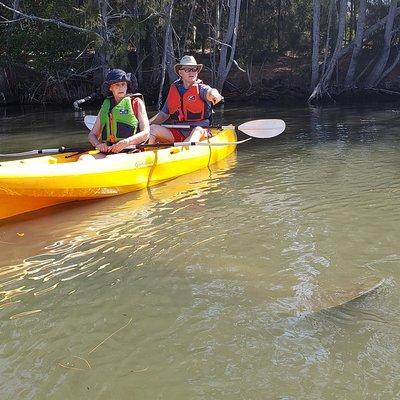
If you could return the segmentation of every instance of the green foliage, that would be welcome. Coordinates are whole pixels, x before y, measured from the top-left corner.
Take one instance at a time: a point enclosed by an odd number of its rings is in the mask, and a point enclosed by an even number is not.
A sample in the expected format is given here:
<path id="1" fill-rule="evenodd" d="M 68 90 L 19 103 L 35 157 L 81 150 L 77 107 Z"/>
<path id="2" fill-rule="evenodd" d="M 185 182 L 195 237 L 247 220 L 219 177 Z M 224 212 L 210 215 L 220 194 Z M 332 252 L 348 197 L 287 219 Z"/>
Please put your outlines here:
<path id="1" fill-rule="evenodd" d="M 54 24 L 46 23 L 28 19 L 20 19 L 21 22 L 15 23 L 12 27 L 12 32 L 8 38 L 6 50 L 6 54 L 9 61 L 25 64 L 39 70 L 44 70 L 52 72 L 62 71 L 74 64 L 74 60 L 85 45 L 86 40 L 85 36 L 78 32 L 60 27 Z M 63 22 L 76 25 L 81 22 L 79 16 L 71 13 L 71 11 L 74 1 L 70 0 L 64 0 L 42 1 L 25 1 L 23 12 L 26 14 L 48 19 L 57 19 Z"/>
<path id="2" fill-rule="evenodd" d="M 20 2 L 21 11 L 27 15 L 56 20 L 90 31 L 85 33 L 76 29 L 69 29 L 50 22 L 42 22 L 28 18 L 21 18 L 19 22 L 2 25 L 5 29 L 0 30 L 0 53 L 4 65 L 24 66 L 31 71 L 37 71 L 38 76 L 60 76 L 64 79 L 69 79 L 75 75 L 83 79 L 95 76 L 83 72 L 94 70 L 99 81 L 103 78 L 98 68 L 117 67 L 137 71 L 139 62 L 151 92 L 158 83 L 165 31 L 165 9 L 171 0 L 107 0 L 53 0 L 24 0 Z M 311 51 L 313 0 L 242 0 L 235 59 L 240 61 L 240 65 L 270 62 L 287 53 L 292 55 L 310 59 Z M 178 59 L 185 52 L 202 52 L 206 57 L 215 51 L 218 59 L 218 52 L 221 47 L 229 13 L 229 0 L 187 0 L 183 2 L 175 0 L 172 17 L 174 52 Z M 370 26 L 387 13 L 389 1 L 368 2 L 367 26 Z M 321 50 L 325 45 L 330 0 L 321 0 Z M 378 49 L 382 32 L 377 32 L 375 36 L 364 44 L 374 51 Z M 347 25 L 347 37 L 350 41 L 355 35 L 355 12 Z M 328 46 L 333 46 L 336 37 L 337 15 L 336 10 L 332 17 L 331 41 Z M 3 19 L 13 20 L 13 13 L 0 7 Z M 349 9 L 357 10 L 359 1 L 349 0 Z M 218 12 L 221 16 L 218 36 Z M 13 4 L 13 0 L 6 3 Z"/>
<path id="3" fill-rule="evenodd" d="M 7 44 L 7 55 L 9 60 L 29 65 L 40 70 L 45 69 L 49 71 L 58 72 L 85 69 L 87 57 L 108 47 L 110 66 L 136 68 L 131 63 L 129 55 L 139 50 L 148 65 L 152 55 L 150 41 L 155 39 L 148 34 L 152 29 L 156 29 L 156 46 L 162 46 L 164 31 L 164 10 L 170 0 L 115 0 L 108 3 L 112 6 L 107 10 L 108 30 L 107 43 L 103 43 L 98 37 L 58 26 L 54 24 L 24 19 L 19 23 L 13 25 L 13 31 Z M 237 48 L 237 58 L 251 58 L 261 62 L 288 51 L 306 53 L 310 47 L 310 29 L 312 22 L 312 0 L 242 0 L 241 12 Z M 219 49 L 220 45 L 214 39 L 221 41 L 223 36 L 217 37 L 216 16 L 219 7 L 222 16 L 221 29 L 226 23 L 229 10 L 227 0 L 188 0 L 184 2 L 175 1 L 172 19 L 174 34 L 175 55 L 179 58 L 186 49 L 193 51 Z M 78 27 L 85 28 L 103 34 L 98 0 L 25 0 L 21 2 L 24 13 L 44 18 L 56 19 Z M 130 17 L 121 17 L 122 13 L 130 14 Z M 83 51 L 83 57 L 77 58 Z"/>

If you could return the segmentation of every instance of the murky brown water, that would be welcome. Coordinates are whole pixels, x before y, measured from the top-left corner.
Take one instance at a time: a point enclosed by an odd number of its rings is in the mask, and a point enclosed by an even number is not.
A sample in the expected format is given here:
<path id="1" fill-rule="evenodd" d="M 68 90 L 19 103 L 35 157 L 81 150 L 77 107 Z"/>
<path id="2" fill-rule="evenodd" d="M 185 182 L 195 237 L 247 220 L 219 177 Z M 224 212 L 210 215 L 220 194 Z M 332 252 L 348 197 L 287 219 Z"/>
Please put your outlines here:
<path id="1" fill-rule="evenodd" d="M 242 144 L 235 155 L 217 165 L 140 192 L 107 200 L 58 206 L 0 224 L 0 399 L 8 399 L 258 399 L 392 399 L 400 396 L 399 326 L 400 228 L 398 213 L 400 205 L 400 139 L 399 116 L 394 105 L 311 109 L 309 108 L 233 108 L 225 111 L 225 121 L 237 123 L 258 118 L 283 118 L 288 130 L 278 138 Z M 80 116 L 68 111 L 23 113 L 8 109 L 0 121 L 0 150 L 4 152 L 86 143 Z M 321 310 L 343 302 L 383 278 L 385 283 L 370 295 L 327 311 Z"/>

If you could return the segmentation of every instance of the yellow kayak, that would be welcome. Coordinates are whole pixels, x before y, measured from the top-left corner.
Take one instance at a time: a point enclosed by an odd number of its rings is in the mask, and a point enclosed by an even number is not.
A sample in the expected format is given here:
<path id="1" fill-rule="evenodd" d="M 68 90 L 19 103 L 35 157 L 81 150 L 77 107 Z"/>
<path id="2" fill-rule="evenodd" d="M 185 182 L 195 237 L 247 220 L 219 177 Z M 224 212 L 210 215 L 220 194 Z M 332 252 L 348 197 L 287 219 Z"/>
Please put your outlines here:
<path id="1" fill-rule="evenodd" d="M 11 217 L 16 215 L 61 203 L 82 200 L 101 198 L 118 195 L 144 188 L 208 166 L 226 157 L 235 150 L 235 143 L 237 139 L 234 127 L 228 126 L 222 130 L 212 129 L 213 136 L 210 140 L 210 144 L 229 143 L 225 145 L 169 147 L 157 150 L 111 155 L 103 159 L 78 161 L 79 155 L 70 153 L 4 162 L 0 162 L 0 201 L 2 205 L 0 209 L 0 219 Z"/>

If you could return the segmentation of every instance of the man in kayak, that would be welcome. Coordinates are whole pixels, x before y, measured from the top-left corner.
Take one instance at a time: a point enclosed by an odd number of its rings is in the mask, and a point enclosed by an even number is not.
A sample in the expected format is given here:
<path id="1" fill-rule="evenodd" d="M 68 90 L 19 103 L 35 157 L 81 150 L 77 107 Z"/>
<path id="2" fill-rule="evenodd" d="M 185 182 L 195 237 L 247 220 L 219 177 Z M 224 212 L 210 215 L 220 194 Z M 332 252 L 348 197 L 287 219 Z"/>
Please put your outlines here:
<path id="1" fill-rule="evenodd" d="M 129 146 L 142 143 L 148 140 L 150 131 L 148 118 L 145 105 L 139 93 L 131 94 L 137 91 L 137 82 L 134 76 L 120 69 L 111 69 L 107 75 L 102 87 L 103 93 L 106 97 L 97 116 L 95 123 L 88 136 L 89 142 L 98 150 L 103 154 L 97 154 L 95 158 L 100 158 L 110 153 L 118 153 Z"/>
<path id="2" fill-rule="evenodd" d="M 208 128 L 212 111 L 212 106 L 222 100 L 222 96 L 218 90 L 202 83 L 198 78 L 199 73 L 203 67 L 203 64 L 198 64 L 193 56 L 186 55 L 182 57 L 179 63 L 175 65 L 175 70 L 180 78 L 171 85 L 169 91 L 165 104 L 162 108 L 155 116 L 150 119 L 150 136 L 149 143 L 166 142 L 199 141 L 208 138 L 210 134 Z M 167 128 L 160 125 L 169 119 L 174 124 L 195 125 L 195 129 L 185 129 Z"/>

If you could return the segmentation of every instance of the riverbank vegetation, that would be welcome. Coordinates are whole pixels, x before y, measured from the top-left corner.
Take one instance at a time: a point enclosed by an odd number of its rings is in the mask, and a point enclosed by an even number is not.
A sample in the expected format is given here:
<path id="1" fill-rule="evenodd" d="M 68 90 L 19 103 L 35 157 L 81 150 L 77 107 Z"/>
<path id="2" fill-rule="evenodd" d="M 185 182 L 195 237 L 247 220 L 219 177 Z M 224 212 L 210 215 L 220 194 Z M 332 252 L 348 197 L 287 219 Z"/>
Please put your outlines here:
<path id="1" fill-rule="evenodd" d="M 70 103 L 95 91 L 109 67 L 119 67 L 134 73 L 148 102 L 159 104 L 168 84 L 176 79 L 173 65 L 185 54 L 190 53 L 207 66 L 201 74 L 205 81 L 223 90 L 224 95 L 233 99 L 280 101 L 316 102 L 381 95 L 400 96 L 400 81 L 397 77 L 400 58 L 399 41 L 400 9 L 399 0 L 189 0 L 182 2 L 167 0 L 2 0 L 0 4 L 1 42 L 0 83 L 0 104 L 23 103 Z"/>

